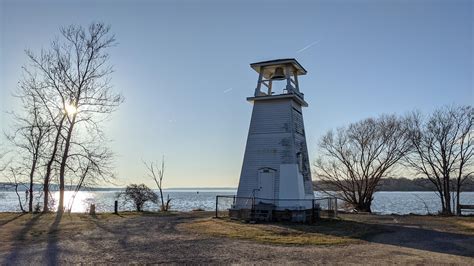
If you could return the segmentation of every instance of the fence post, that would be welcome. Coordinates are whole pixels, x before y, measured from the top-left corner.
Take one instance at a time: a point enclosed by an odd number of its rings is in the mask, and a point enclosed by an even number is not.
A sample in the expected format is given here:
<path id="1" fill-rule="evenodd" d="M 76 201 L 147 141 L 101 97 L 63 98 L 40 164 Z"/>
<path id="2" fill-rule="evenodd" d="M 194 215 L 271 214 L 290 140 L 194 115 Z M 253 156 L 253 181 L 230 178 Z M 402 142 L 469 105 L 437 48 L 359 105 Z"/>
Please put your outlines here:
<path id="1" fill-rule="evenodd" d="M 215 214 L 215 218 L 218 218 L 218 196 L 216 196 L 216 201 Z"/>
<path id="2" fill-rule="evenodd" d="M 91 215 L 95 215 L 96 214 L 95 209 L 95 204 L 90 204 L 90 208 L 89 213 Z"/>
<path id="3" fill-rule="evenodd" d="M 115 200 L 114 205 L 114 214 L 118 214 L 118 202 L 119 201 Z"/>
<path id="4" fill-rule="evenodd" d="M 330 197 L 328 197 L 328 218 L 334 218 L 335 213 L 333 209 L 334 205 L 333 207 L 333 199 Z"/>

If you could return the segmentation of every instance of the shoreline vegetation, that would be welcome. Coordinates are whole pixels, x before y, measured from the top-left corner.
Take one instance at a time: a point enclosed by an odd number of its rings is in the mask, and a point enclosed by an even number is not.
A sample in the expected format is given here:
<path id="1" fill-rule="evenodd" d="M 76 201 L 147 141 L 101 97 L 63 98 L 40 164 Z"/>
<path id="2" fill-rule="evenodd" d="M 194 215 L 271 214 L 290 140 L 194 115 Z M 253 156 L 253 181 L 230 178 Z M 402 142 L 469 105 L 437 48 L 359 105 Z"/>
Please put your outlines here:
<path id="1" fill-rule="evenodd" d="M 103 213 L 94 215 L 49 213 L 39 214 L 0 213 L 0 236 L 2 240 L 0 251 L 0 264 L 23 264 L 94 263 L 122 263 L 126 262 L 145 263 L 191 263 L 195 264 L 224 263 L 274 263 L 278 264 L 295 263 L 361 263 L 370 257 L 370 263 L 381 264 L 397 262 L 403 264 L 437 264 L 441 262 L 451 264 L 470 264 L 474 255 L 474 217 L 443 217 L 439 216 L 395 215 L 381 216 L 370 214 L 365 215 L 341 213 L 338 219 L 323 218 L 314 224 L 276 223 L 251 224 L 224 218 L 212 218 L 213 212 L 124 212 L 119 214 Z"/>

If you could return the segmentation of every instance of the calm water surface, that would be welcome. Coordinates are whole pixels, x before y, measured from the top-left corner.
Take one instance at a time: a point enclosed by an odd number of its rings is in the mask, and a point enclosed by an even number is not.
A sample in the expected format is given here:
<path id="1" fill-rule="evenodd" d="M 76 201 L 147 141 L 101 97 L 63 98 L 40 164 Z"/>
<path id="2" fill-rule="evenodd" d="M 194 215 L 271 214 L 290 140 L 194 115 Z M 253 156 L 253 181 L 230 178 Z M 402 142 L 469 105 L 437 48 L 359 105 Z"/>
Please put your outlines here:
<path id="1" fill-rule="evenodd" d="M 433 192 L 375 192 L 372 208 L 374 212 L 382 214 L 407 214 L 411 213 L 420 214 L 435 213 L 439 211 L 439 197 Z M 237 190 L 165 190 L 165 198 L 168 194 L 171 199 L 171 209 L 178 211 L 190 211 L 198 208 L 211 211 L 215 209 L 215 201 L 216 195 L 235 195 Z M 72 205 L 72 212 L 87 212 L 91 203 L 95 204 L 98 212 L 113 212 L 114 203 L 120 191 L 81 191 L 76 195 Z M 17 195 L 13 192 L 0 192 L 0 212 L 11 211 L 20 211 Z M 461 202 L 464 204 L 474 204 L 474 192 L 464 192 L 461 196 Z M 132 210 L 134 206 L 119 199 L 119 210 Z M 66 202 L 70 207 L 71 205 L 74 192 L 66 192 Z M 230 206 L 232 199 L 226 200 L 222 200 L 219 208 L 224 209 Z M 148 210 L 158 210 L 158 205 L 151 203 L 144 207 Z M 19 194 L 24 202 L 25 195 L 24 192 Z M 315 192 L 316 197 L 321 197 L 325 195 Z M 57 191 L 54 195 L 56 203 L 58 196 Z"/>

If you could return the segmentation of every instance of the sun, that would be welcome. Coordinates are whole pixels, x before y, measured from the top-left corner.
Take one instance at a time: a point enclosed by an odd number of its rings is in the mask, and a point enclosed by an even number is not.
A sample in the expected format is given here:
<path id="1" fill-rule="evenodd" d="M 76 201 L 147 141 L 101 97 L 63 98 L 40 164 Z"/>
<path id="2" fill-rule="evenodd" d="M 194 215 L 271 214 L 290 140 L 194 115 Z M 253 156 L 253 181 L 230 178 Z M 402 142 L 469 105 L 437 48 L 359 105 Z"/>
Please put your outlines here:
<path id="1" fill-rule="evenodd" d="M 77 113 L 77 108 L 74 104 L 68 103 L 70 104 L 66 103 L 64 108 L 66 113 L 69 115 L 73 115 L 73 114 Z"/>

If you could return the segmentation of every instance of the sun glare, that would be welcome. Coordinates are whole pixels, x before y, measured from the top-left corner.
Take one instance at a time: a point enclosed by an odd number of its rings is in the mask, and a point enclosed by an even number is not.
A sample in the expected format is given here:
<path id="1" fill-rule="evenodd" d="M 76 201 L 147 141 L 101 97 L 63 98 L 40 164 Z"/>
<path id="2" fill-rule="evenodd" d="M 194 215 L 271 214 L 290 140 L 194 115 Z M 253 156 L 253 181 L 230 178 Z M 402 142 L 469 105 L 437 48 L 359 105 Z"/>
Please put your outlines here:
<path id="1" fill-rule="evenodd" d="M 77 113 L 77 107 L 73 104 L 65 104 L 65 112 L 69 115 L 73 115 L 73 114 Z"/>
<path id="2" fill-rule="evenodd" d="M 80 191 L 75 195 L 75 191 L 65 191 L 64 196 L 65 208 L 67 209 L 71 208 L 71 212 L 82 213 L 87 212 L 89 207 L 91 203 L 95 203 L 94 199 L 94 195 L 92 193 L 85 191 Z M 59 192 L 57 192 L 53 194 L 53 195 L 55 203 L 59 202 Z M 57 204 L 54 208 L 55 209 L 57 208 Z"/>

